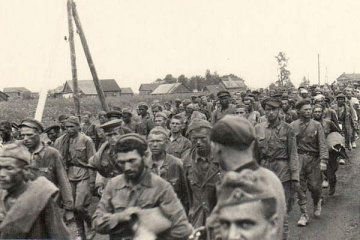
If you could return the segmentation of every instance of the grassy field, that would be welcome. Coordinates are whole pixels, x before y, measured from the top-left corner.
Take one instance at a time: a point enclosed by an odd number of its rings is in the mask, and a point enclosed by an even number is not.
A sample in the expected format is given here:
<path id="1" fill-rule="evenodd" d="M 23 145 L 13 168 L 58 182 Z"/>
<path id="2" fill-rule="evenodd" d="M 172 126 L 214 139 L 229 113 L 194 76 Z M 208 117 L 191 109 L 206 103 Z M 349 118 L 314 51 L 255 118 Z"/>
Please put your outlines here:
<path id="1" fill-rule="evenodd" d="M 0 102 L 0 120 L 8 120 L 18 122 L 27 117 L 34 117 L 38 101 L 37 99 L 31 100 L 19 100 L 21 99 L 4 102 Z M 171 100 L 173 101 L 177 98 L 183 99 L 190 98 L 191 94 L 183 94 L 179 95 L 169 95 L 153 96 L 149 95 L 143 96 L 138 95 L 132 96 L 110 97 L 106 99 L 108 104 L 111 106 L 118 106 L 122 108 L 130 108 L 135 109 L 139 102 L 145 102 L 150 104 L 156 99 L 163 103 Z M 54 122 L 60 114 L 72 114 L 75 112 L 73 99 L 65 99 L 61 98 L 57 99 L 48 98 L 46 103 L 42 121 L 46 127 Z M 102 110 L 99 99 L 95 97 L 80 98 L 81 111 L 89 111 L 94 114 L 95 114 Z"/>

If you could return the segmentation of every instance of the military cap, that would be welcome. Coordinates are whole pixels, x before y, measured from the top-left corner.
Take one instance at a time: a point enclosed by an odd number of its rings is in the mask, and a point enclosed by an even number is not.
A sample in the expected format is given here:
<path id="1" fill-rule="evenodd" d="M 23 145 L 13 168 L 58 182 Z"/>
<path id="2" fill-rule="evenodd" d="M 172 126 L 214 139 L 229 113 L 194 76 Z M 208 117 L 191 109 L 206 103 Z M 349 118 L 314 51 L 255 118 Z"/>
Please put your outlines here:
<path id="1" fill-rule="evenodd" d="M 281 107 L 281 103 L 279 99 L 275 98 L 268 98 L 264 103 L 265 106 L 269 106 L 273 108 L 279 108 Z"/>
<path id="2" fill-rule="evenodd" d="M 15 122 L 12 122 L 11 124 L 12 128 L 17 129 L 19 129 L 19 125 Z"/>
<path id="3" fill-rule="evenodd" d="M 140 142 L 138 143 L 142 144 L 146 145 L 146 149 L 147 147 L 147 142 L 141 135 L 134 133 L 129 133 L 127 134 L 121 135 L 117 142 L 117 144 L 121 144 L 125 143 L 125 142 L 130 140 Z"/>
<path id="4" fill-rule="evenodd" d="M 299 110 L 305 105 L 311 104 L 311 100 L 309 99 L 304 99 L 302 100 L 301 100 L 297 102 L 296 101 L 295 107 L 298 111 Z"/>
<path id="5" fill-rule="evenodd" d="M 255 91 L 252 91 L 252 94 L 257 95 L 261 93 L 257 90 L 253 90 Z"/>
<path id="6" fill-rule="evenodd" d="M 117 118 L 121 118 L 122 116 L 122 112 L 115 110 L 113 110 L 106 113 L 107 118 L 113 118 L 111 117 Z"/>
<path id="7" fill-rule="evenodd" d="M 313 111 L 314 110 L 317 108 L 322 108 L 320 109 L 324 110 L 324 107 L 323 106 L 319 104 L 315 104 L 313 107 Z"/>
<path id="8" fill-rule="evenodd" d="M 214 125 L 210 134 L 210 137 L 213 142 L 216 142 L 226 146 L 234 147 L 235 149 L 244 150 L 248 148 L 252 143 L 255 139 L 255 132 L 254 128 L 250 122 L 246 119 L 235 116 L 230 115 L 226 115 L 221 119 Z"/>
<path id="9" fill-rule="evenodd" d="M 184 106 L 184 107 L 192 103 L 193 102 L 189 99 L 184 99 L 182 102 L 182 103 Z"/>
<path id="10" fill-rule="evenodd" d="M 211 124 L 208 121 L 201 119 L 196 118 L 192 120 L 189 125 L 187 131 L 188 134 L 192 131 L 196 129 L 205 128 L 211 129 L 212 128 Z"/>
<path id="11" fill-rule="evenodd" d="M 124 108 L 122 112 L 122 114 L 128 114 L 132 116 L 132 113 L 130 109 L 126 108 Z"/>
<path id="12" fill-rule="evenodd" d="M 12 130 L 12 126 L 10 122 L 8 121 L 1 121 L 0 124 L 0 131 L 9 132 L 13 131 Z"/>
<path id="13" fill-rule="evenodd" d="M 112 110 L 119 111 L 121 112 L 122 110 L 122 108 L 118 106 L 112 106 Z"/>
<path id="14" fill-rule="evenodd" d="M 155 117 L 164 117 L 162 118 L 166 119 L 169 117 L 163 112 L 157 112 L 155 115 Z"/>
<path id="15" fill-rule="evenodd" d="M 256 201 L 268 199 L 273 199 L 276 205 L 276 196 L 269 189 L 268 184 L 265 180 L 265 178 L 257 177 L 252 170 L 246 169 L 239 173 L 231 171 L 225 174 L 221 185 L 218 192 L 218 200 L 216 210 L 218 210 L 225 206 L 229 206 L 241 204 Z"/>
<path id="16" fill-rule="evenodd" d="M 116 119 L 109 121 L 99 126 L 105 131 L 103 132 L 109 132 L 115 128 L 118 127 L 122 125 L 122 121 L 119 119 Z"/>
<path id="17" fill-rule="evenodd" d="M 92 116 L 90 115 L 92 115 L 91 112 L 87 111 L 84 111 L 82 115 Z"/>
<path id="18" fill-rule="evenodd" d="M 336 99 L 342 98 L 346 99 L 346 97 L 343 93 L 339 93 L 336 97 Z"/>
<path id="19" fill-rule="evenodd" d="M 66 120 L 67 123 L 76 124 L 74 125 L 80 126 L 80 122 L 78 117 L 74 116 L 69 116 Z"/>
<path id="20" fill-rule="evenodd" d="M 106 112 L 104 111 L 99 111 L 98 114 L 99 115 L 97 116 L 106 115 Z"/>
<path id="21" fill-rule="evenodd" d="M 138 109 L 140 107 L 146 107 L 144 108 L 148 109 L 148 105 L 144 102 L 140 102 L 138 105 Z"/>
<path id="22" fill-rule="evenodd" d="M 321 101 L 325 99 L 325 96 L 321 94 L 317 94 L 319 95 L 314 96 L 314 101 Z"/>
<path id="23" fill-rule="evenodd" d="M 192 99 L 196 99 L 198 97 L 196 95 L 192 95 L 191 98 Z"/>
<path id="24" fill-rule="evenodd" d="M 153 128 L 149 133 L 149 135 L 156 133 L 160 133 L 164 135 L 168 138 L 169 136 L 169 132 L 164 128 L 160 126 L 157 126 Z"/>
<path id="25" fill-rule="evenodd" d="M 231 96 L 229 91 L 223 90 L 222 90 L 218 92 L 217 95 L 218 98 L 226 97 L 230 97 Z"/>
<path id="26" fill-rule="evenodd" d="M 175 102 L 179 102 L 178 103 L 182 101 L 178 98 L 177 99 L 176 97 Z"/>
<path id="27" fill-rule="evenodd" d="M 26 147 L 18 142 L 16 143 L 9 144 L 2 146 L 4 147 L 0 149 L 0 159 L 5 158 L 11 158 L 20 160 L 26 163 L 27 164 L 29 164 L 31 159 L 31 154 Z"/>
<path id="28" fill-rule="evenodd" d="M 22 127 L 26 127 L 30 128 L 35 129 L 40 132 L 43 132 L 44 131 L 44 127 L 43 127 L 42 123 L 34 119 L 29 118 L 25 118 L 27 119 L 22 120 L 19 126 L 20 128 Z"/>
<path id="29" fill-rule="evenodd" d="M 308 93 L 308 90 L 304 88 L 301 88 L 300 91 L 300 93 Z"/>
<path id="30" fill-rule="evenodd" d="M 47 133 L 53 129 L 57 131 L 61 130 L 60 129 L 60 125 L 56 124 L 52 125 L 48 127 L 43 131 L 46 133 Z"/>

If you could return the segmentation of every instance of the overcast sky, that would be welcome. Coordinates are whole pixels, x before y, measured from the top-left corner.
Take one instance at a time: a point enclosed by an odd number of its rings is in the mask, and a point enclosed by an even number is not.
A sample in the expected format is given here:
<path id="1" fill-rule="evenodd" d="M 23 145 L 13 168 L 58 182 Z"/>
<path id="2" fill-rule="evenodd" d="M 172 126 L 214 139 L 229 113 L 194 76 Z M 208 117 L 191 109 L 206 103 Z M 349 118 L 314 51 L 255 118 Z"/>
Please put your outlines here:
<path id="1" fill-rule="evenodd" d="M 317 54 L 320 54 L 322 83 L 327 75 L 329 83 L 333 81 L 343 72 L 360 72 L 360 0 L 354 0 L 291 0 L 249 0 L 162 0 L 75 0 L 81 20 L 97 70 L 99 78 L 115 78 L 121 87 L 130 87 L 137 91 L 141 83 L 149 83 L 170 73 L 176 77 L 183 73 L 187 76 L 204 75 L 206 69 L 217 72 L 221 75 L 233 73 L 245 79 L 247 85 L 253 88 L 265 87 L 277 78 L 277 65 L 274 57 L 280 51 L 285 51 L 289 59 L 289 65 L 292 81 L 298 86 L 303 76 L 308 76 L 313 84 L 317 82 Z M 69 44 L 63 37 L 68 35 L 66 7 L 66 0 L 0 0 L 0 88 L 23 86 L 37 92 L 44 86 L 51 89 L 63 84 L 65 80 L 71 79 Z M 76 48 L 79 79 L 92 79 L 78 36 L 76 34 Z"/>

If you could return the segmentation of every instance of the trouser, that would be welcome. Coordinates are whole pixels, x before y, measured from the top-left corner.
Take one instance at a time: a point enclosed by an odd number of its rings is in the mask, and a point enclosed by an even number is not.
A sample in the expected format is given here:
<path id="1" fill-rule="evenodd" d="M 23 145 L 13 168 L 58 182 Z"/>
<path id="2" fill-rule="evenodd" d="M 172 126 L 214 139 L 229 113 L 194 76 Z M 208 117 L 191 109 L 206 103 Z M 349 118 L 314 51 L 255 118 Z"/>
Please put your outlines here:
<path id="1" fill-rule="evenodd" d="M 326 176 L 328 180 L 330 187 L 335 187 L 336 183 L 336 172 L 338 168 L 338 163 L 337 159 L 339 155 L 338 153 L 332 150 L 330 150 L 329 153 L 329 158 L 326 172 L 325 173 Z"/>
<path id="2" fill-rule="evenodd" d="M 86 239 L 85 231 L 85 227 L 84 223 L 86 223 L 88 227 L 91 227 L 91 217 L 87 209 L 90 204 L 91 198 L 90 187 L 90 183 L 89 179 L 82 179 L 84 180 L 76 181 L 70 181 L 70 183 L 72 188 L 72 192 L 75 204 L 74 211 L 74 215 L 77 227 L 80 235 L 82 239 Z"/>
<path id="3" fill-rule="evenodd" d="M 293 189 L 293 187 L 291 183 L 291 181 L 286 181 L 282 183 L 285 195 L 285 199 L 286 203 L 287 213 L 284 218 L 284 222 L 283 227 L 284 230 L 283 237 L 284 240 L 289 239 L 289 227 L 288 216 L 292 209 L 294 201 L 295 189 Z"/>
<path id="4" fill-rule="evenodd" d="M 298 203 L 301 209 L 306 206 L 307 202 L 307 198 L 306 194 L 308 188 L 310 192 L 315 206 L 318 203 L 321 197 L 322 185 L 322 178 L 319 159 L 319 157 L 306 154 L 299 154 L 298 157 L 299 157 L 300 171 L 300 188 L 298 192 Z"/>

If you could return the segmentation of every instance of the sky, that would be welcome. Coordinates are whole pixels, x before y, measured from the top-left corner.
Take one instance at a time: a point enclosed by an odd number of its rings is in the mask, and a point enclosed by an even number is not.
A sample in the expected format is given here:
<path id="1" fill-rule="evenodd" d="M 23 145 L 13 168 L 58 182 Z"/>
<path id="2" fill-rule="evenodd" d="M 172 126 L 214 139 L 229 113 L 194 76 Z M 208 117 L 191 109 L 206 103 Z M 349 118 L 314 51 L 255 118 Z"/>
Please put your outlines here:
<path id="1" fill-rule="evenodd" d="M 305 75 L 313 84 L 317 83 L 317 56 L 320 55 L 321 83 L 331 83 L 344 72 L 351 73 L 360 72 L 360 29 L 360 0 L 294 0 L 290 1 L 282 0 L 138 0 L 75 0 L 81 21 L 93 58 L 100 79 L 115 79 L 121 87 L 131 87 L 136 93 L 141 83 L 149 83 L 170 73 L 176 77 L 182 74 L 189 77 L 195 75 L 204 75 L 206 70 L 216 71 L 221 75 L 233 73 L 243 78 L 248 86 L 252 88 L 266 87 L 277 79 L 277 65 L 275 57 L 280 51 L 284 51 L 289 59 L 289 67 L 292 82 L 297 86 Z M 69 43 L 63 38 L 68 35 L 66 5 L 66 0 L 0 0 L 0 89 L 7 87 L 26 87 L 33 91 L 56 88 L 71 78 L 71 71 Z M 78 79 L 92 79 L 78 35 L 76 33 L 76 47 Z"/>

